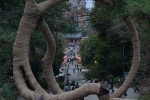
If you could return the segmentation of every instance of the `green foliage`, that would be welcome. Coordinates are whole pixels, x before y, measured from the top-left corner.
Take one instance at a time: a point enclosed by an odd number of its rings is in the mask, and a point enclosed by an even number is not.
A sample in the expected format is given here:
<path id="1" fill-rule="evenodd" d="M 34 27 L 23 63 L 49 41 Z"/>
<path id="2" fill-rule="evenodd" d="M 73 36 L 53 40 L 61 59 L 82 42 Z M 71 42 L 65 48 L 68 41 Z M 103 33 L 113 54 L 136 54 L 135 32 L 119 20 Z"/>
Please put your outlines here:
<path id="1" fill-rule="evenodd" d="M 16 90 L 15 85 L 11 83 L 5 83 L 4 85 L 3 83 L 2 93 L 2 97 L 6 98 L 4 99 L 7 100 L 16 100 L 16 92 L 13 91 Z"/>
<path id="2" fill-rule="evenodd" d="M 126 16 L 130 16 L 134 17 L 134 18 L 139 24 L 140 22 L 142 27 L 145 27 L 145 30 L 148 30 L 148 21 L 145 17 L 144 19 L 143 13 L 149 14 L 149 7 L 147 7 L 149 3 L 149 1 L 145 0 L 144 1 L 136 0 L 114 0 L 114 4 L 115 4 L 112 8 L 108 6 L 103 5 L 98 2 L 96 2 L 96 4 L 94 8 L 91 13 L 91 21 L 93 26 L 98 32 L 98 38 L 93 37 L 95 41 L 90 41 L 90 39 L 84 42 L 83 43 L 84 48 L 82 49 L 81 47 L 81 52 L 83 64 L 86 66 L 90 66 L 94 64 L 90 62 L 98 61 L 97 66 L 101 67 L 98 69 L 95 68 L 95 71 L 98 70 L 102 70 L 108 74 L 111 74 L 115 76 L 122 75 L 123 71 L 123 64 L 125 67 L 124 71 L 128 71 L 131 61 L 132 53 L 132 46 L 131 41 L 129 37 L 126 37 L 126 41 L 125 43 L 121 43 L 121 42 L 123 38 L 121 38 L 121 33 L 124 32 L 127 34 L 128 34 L 126 27 L 120 28 L 119 30 L 118 28 L 114 31 L 110 28 L 116 25 L 117 27 L 116 22 L 118 25 L 119 20 L 123 20 Z M 123 51 L 125 55 L 123 60 Z M 93 71 L 94 69 L 94 68 L 92 69 Z M 90 46 L 93 45 L 95 46 Z M 91 49 L 92 47 L 92 51 Z M 123 49 L 124 47 L 124 51 Z"/>
<path id="3" fill-rule="evenodd" d="M 54 36 L 56 43 L 56 53 L 53 65 L 54 74 L 55 76 L 59 74 L 59 69 L 63 61 L 64 52 L 63 54 L 64 49 L 62 45 L 64 40 L 64 37 L 63 39 L 62 34 L 55 34 Z"/>
<path id="4" fill-rule="evenodd" d="M 141 96 L 137 99 L 140 100 L 149 100 L 149 97 L 143 96 Z"/>
<path id="5" fill-rule="evenodd" d="M 63 83 L 65 79 L 65 76 L 59 76 L 56 78 L 58 83 L 60 83 L 60 87 L 61 85 L 63 88 Z"/>
<path id="6" fill-rule="evenodd" d="M 149 21 L 150 15 L 150 1 L 148 0 L 114 0 L 114 7 L 108 7 L 103 5 L 98 2 L 96 2 L 96 5 L 93 10 L 91 14 L 91 17 L 93 25 L 96 26 L 95 28 L 98 29 L 97 27 L 100 27 L 99 23 L 103 23 L 102 21 L 108 20 L 108 19 L 112 21 L 115 19 L 119 20 L 120 18 L 121 20 L 127 16 L 130 16 L 134 18 L 138 23 L 142 23 L 142 24 L 144 23 L 148 25 L 150 25 L 150 19 Z"/>
<path id="7" fill-rule="evenodd" d="M 67 18 L 63 17 L 63 12 L 64 14 L 66 10 L 67 12 L 69 5 L 66 3 L 60 3 L 60 4 L 54 7 L 48 11 L 48 16 L 46 16 L 46 19 L 48 23 L 51 30 L 53 31 L 57 31 L 65 33 L 72 33 L 77 31 L 76 29 L 76 25 L 73 19 L 69 17 Z"/>
<path id="8" fill-rule="evenodd" d="M 110 28 L 111 22 L 111 17 L 110 19 L 111 9 L 105 7 L 105 6 L 98 3 L 97 5 L 96 3 L 96 6 L 93 10 L 90 15 L 91 15 L 91 22 L 93 26 L 99 33 L 99 34 L 103 34 L 101 35 L 106 36 L 108 32 L 106 31 Z"/>
<path id="9" fill-rule="evenodd" d="M 42 68 L 41 67 L 42 63 L 41 59 L 43 58 L 44 54 L 45 51 L 46 53 L 46 41 L 45 41 L 43 36 L 41 35 L 43 34 L 37 31 L 35 31 L 32 36 L 31 38 L 30 47 L 30 61 L 32 68 L 33 72 L 37 79 L 39 79 L 38 76 L 40 76 L 42 72 Z M 60 66 L 63 61 L 63 55 L 64 57 L 62 43 L 63 43 L 63 39 L 61 35 L 62 34 L 59 34 L 55 33 L 54 36 L 56 43 L 56 53 L 53 65 L 54 75 L 56 75 L 60 72 L 59 71 Z M 39 48 L 40 52 L 40 54 L 38 54 L 36 53 L 35 48 Z"/>
<path id="10" fill-rule="evenodd" d="M 126 3 L 125 9 L 127 9 L 129 15 L 136 17 L 139 17 L 139 14 L 141 17 L 141 13 L 142 11 L 146 13 L 150 13 L 150 8 L 149 4 L 150 6 L 150 1 L 148 0 L 127 0 L 125 1 Z"/>
<path id="11" fill-rule="evenodd" d="M 12 53 L 13 44 L 15 36 L 15 33 L 14 32 L 10 33 L 9 29 L 7 32 L 7 29 L 4 33 L 4 29 L 0 34 L 1 34 L 0 41 L 0 75 L 1 83 L 4 79 L 5 80 L 10 76 L 12 75 Z"/>
<path id="12" fill-rule="evenodd" d="M 107 38 L 108 39 L 104 39 L 104 38 L 97 35 L 91 37 L 83 41 L 81 45 L 81 56 L 83 65 L 89 68 L 90 70 L 90 75 L 93 77 L 99 78 L 103 78 L 111 74 L 117 76 L 122 75 L 122 48 L 118 34 L 109 34 Z"/>
<path id="13" fill-rule="evenodd" d="M 59 83 L 60 88 L 63 90 L 65 85 L 64 83 Z"/>
<path id="14" fill-rule="evenodd" d="M 96 49 L 95 42 L 96 44 L 96 39 L 94 39 L 95 36 L 92 37 L 87 39 L 83 41 L 82 40 L 81 51 L 81 56 L 83 65 L 86 64 L 93 64 L 94 63 L 93 58 L 94 60 L 94 56 L 93 56 L 95 53 L 94 49 L 95 50 Z"/>
<path id="15" fill-rule="evenodd" d="M 117 77 L 113 78 L 113 80 L 114 83 L 122 84 L 124 81 L 125 80 L 121 77 Z"/>

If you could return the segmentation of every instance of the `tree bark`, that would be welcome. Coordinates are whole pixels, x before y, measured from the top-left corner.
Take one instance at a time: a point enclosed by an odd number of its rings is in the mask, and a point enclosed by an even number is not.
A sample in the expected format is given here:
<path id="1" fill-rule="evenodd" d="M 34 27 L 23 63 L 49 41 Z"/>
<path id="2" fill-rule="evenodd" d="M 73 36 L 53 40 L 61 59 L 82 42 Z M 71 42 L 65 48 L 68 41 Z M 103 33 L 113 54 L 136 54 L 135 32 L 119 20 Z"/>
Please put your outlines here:
<path id="1" fill-rule="evenodd" d="M 117 98 L 115 97 L 120 97 L 122 96 L 124 92 L 126 92 L 130 85 L 134 79 L 138 70 L 140 62 L 140 44 L 138 36 L 138 31 L 137 31 L 132 19 L 128 16 L 128 18 L 127 16 L 124 20 L 128 27 L 130 31 L 131 36 L 133 45 L 133 58 L 132 65 L 131 67 L 127 78 L 119 89 L 113 94 L 112 93 L 111 97 L 115 98 L 113 97 Z"/>
<path id="2" fill-rule="evenodd" d="M 52 7 L 62 2 L 67 1 L 69 0 L 46 0 L 38 4 L 38 6 L 41 12 L 44 13 L 46 12 L 48 8 Z"/>
<path id="3" fill-rule="evenodd" d="M 15 82 L 17 86 L 17 87 L 21 93 L 25 98 L 26 95 L 26 98 L 30 98 L 31 95 L 33 95 L 33 92 L 27 88 L 27 87 L 24 81 L 21 68 L 22 67 L 25 72 L 26 75 L 30 83 L 34 90 L 39 89 L 43 92 L 41 93 L 46 93 L 41 87 L 36 80 L 34 76 L 30 67 L 28 54 L 29 48 L 29 43 L 31 35 L 31 34 L 36 26 L 37 22 L 40 19 L 34 18 L 36 17 L 29 16 L 25 14 L 21 19 L 17 33 L 17 37 L 14 44 L 13 51 L 13 73 Z M 25 13 L 33 13 L 34 11 L 38 13 L 40 16 L 40 13 L 36 11 L 38 11 L 39 10 L 34 8 L 36 8 L 34 3 L 26 2 L 26 6 L 24 12 Z"/>
<path id="4" fill-rule="evenodd" d="M 94 83 L 89 83 L 91 84 L 87 84 L 82 86 L 81 87 L 69 92 L 65 92 L 60 94 L 54 95 L 48 96 L 50 95 L 45 94 L 42 96 L 44 96 L 44 100 L 76 100 L 91 94 L 96 94 L 99 98 L 101 100 L 110 100 L 110 98 L 108 94 L 107 96 L 108 92 L 107 90 L 107 93 L 104 93 L 104 90 L 103 93 L 104 94 L 100 94 L 100 90 L 103 90 L 102 87 L 101 88 L 100 84 Z"/>
<path id="5" fill-rule="evenodd" d="M 57 82 L 56 81 L 53 71 L 52 65 L 53 63 L 56 51 L 56 46 L 54 38 L 47 24 L 44 19 L 42 21 L 38 23 L 38 26 L 41 31 L 43 34 L 47 42 L 47 51 L 43 59 L 43 63 L 42 66 L 45 77 L 48 84 L 54 94 L 59 94 L 63 92 L 60 88 Z"/>

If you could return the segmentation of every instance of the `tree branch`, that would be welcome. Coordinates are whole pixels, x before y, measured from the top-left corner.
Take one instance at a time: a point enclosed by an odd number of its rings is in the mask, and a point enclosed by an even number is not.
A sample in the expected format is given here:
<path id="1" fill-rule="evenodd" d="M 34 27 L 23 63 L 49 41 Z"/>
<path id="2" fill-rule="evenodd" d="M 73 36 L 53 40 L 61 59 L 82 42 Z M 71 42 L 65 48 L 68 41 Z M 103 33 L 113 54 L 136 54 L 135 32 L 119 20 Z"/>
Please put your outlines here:
<path id="1" fill-rule="evenodd" d="M 47 9 L 60 3 L 65 1 L 69 1 L 67 0 L 47 0 L 45 1 L 44 1 L 38 4 L 39 10 L 43 13 L 45 13 Z"/>
<path id="2" fill-rule="evenodd" d="M 63 92 L 56 81 L 53 71 L 53 70 L 52 66 L 56 51 L 56 45 L 55 40 L 47 24 L 44 19 L 38 23 L 38 26 L 41 31 L 43 34 L 47 42 L 47 51 L 43 59 L 43 65 L 42 63 L 43 71 L 43 72 L 45 76 L 47 82 L 49 86 L 52 90 L 53 93 L 55 94 L 59 94 Z"/>
<path id="3" fill-rule="evenodd" d="M 14 79 L 17 86 L 22 95 L 26 98 L 30 97 L 29 95 L 33 94 L 27 87 L 25 82 L 24 81 L 21 69 L 21 67 L 23 67 L 23 71 L 24 70 L 27 77 L 30 83 L 34 90 L 39 89 L 41 90 L 41 93 L 46 93 L 46 92 L 40 85 L 35 78 L 32 72 L 29 62 L 29 56 L 28 58 L 29 52 L 29 47 L 31 35 L 36 26 L 39 19 L 35 17 L 29 15 L 26 15 L 22 16 L 17 33 L 16 39 L 14 44 L 13 47 L 13 74 L 15 78 Z M 26 2 L 26 6 L 25 7 L 24 12 L 28 13 L 32 13 L 37 15 L 38 14 L 40 15 L 35 2 Z M 30 100 L 32 99 L 28 99 L 26 100 Z M 31 0 L 33 1 L 35 0 Z M 32 94 L 29 94 L 30 93 Z"/>
<path id="4" fill-rule="evenodd" d="M 133 58 L 132 65 L 131 67 L 127 78 L 122 85 L 115 93 L 110 96 L 113 97 L 120 97 L 123 93 L 127 91 L 128 88 L 132 82 L 135 77 L 136 74 L 139 67 L 140 61 L 140 42 L 138 36 L 138 32 L 134 24 L 132 19 L 128 16 L 124 18 L 124 20 L 130 31 L 131 36 L 133 45 Z"/>
<path id="5" fill-rule="evenodd" d="M 100 100 L 110 100 L 110 98 L 109 91 L 105 89 L 101 86 L 99 85 L 101 84 L 93 83 L 88 83 L 90 84 L 86 84 L 82 86 L 81 87 L 76 89 L 72 91 L 66 92 L 60 94 L 54 95 L 50 95 L 44 94 L 43 96 L 44 100 L 77 100 L 83 97 L 87 96 L 91 94 L 94 94 L 98 96 Z"/>

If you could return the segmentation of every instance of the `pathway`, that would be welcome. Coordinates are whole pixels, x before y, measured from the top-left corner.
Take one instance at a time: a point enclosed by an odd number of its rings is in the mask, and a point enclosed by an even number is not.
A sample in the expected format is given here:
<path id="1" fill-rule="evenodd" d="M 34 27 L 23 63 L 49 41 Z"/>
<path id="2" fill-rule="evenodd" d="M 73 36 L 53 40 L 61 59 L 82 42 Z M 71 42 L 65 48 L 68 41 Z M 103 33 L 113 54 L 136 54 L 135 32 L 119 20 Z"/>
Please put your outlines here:
<path id="1" fill-rule="evenodd" d="M 76 81 L 78 81 L 80 85 L 85 84 L 83 83 L 87 83 L 89 82 L 85 82 L 83 79 L 83 77 L 80 71 L 76 71 L 78 70 L 76 69 L 74 74 L 73 70 L 75 67 L 75 63 L 77 62 L 74 62 L 73 66 L 71 63 L 69 66 L 69 71 L 68 69 L 69 74 L 71 74 L 69 77 L 69 82 L 74 81 L 78 82 Z M 127 92 L 127 94 L 126 98 L 129 99 L 136 99 L 140 96 L 139 95 L 138 93 L 134 93 L 133 88 L 129 88 Z M 86 97 L 85 96 L 85 100 L 98 100 L 97 96 L 95 95 L 90 95 Z M 67 66 L 64 71 L 66 72 L 67 68 Z M 117 88 L 114 88 L 115 91 L 117 91 Z"/>

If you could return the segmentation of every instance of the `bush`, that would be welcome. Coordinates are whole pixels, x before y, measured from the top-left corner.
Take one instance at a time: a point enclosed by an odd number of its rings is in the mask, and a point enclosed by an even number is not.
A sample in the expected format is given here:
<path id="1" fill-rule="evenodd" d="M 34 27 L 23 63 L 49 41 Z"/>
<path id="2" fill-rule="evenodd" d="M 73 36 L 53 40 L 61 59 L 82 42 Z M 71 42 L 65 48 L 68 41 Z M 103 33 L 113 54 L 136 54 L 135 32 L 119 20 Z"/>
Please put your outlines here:
<path id="1" fill-rule="evenodd" d="M 64 89 L 64 83 L 59 83 L 60 88 L 63 89 Z"/>
<path id="2" fill-rule="evenodd" d="M 113 79 L 115 84 L 116 83 L 122 84 L 124 81 L 125 80 L 121 77 L 116 77 Z"/>
<path id="3" fill-rule="evenodd" d="M 4 83 L 2 89 L 2 97 L 6 98 L 4 99 L 7 100 L 16 100 L 16 87 L 15 89 L 14 84 L 7 82 L 9 83 Z"/>
<path id="4" fill-rule="evenodd" d="M 60 76 L 56 77 L 57 82 L 62 83 L 64 82 L 65 76 Z"/>
<path id="5" fill-rule="evenodd" d="M 137 99 L 140 100 L 149 100 L 149 97 L 145 96 L 141 96 Z"/>

